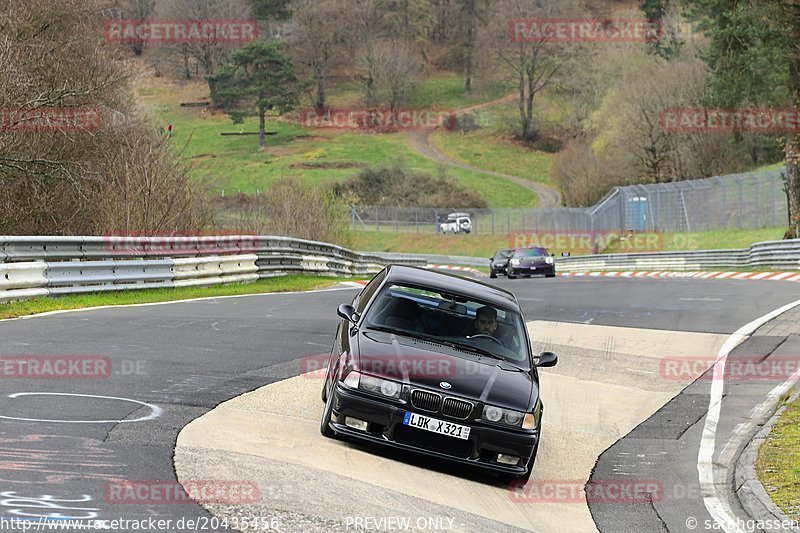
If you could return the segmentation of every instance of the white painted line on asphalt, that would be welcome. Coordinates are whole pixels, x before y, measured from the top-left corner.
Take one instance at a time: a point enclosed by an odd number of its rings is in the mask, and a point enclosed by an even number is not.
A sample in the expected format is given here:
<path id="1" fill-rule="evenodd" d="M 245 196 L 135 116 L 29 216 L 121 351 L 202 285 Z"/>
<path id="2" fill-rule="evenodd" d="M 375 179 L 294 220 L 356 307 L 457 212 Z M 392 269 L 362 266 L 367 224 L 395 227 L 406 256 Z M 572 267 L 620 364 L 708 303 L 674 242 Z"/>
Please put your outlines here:
<path id="1" fill-rule="evenodd" d="M 8 395 L 9 398 L 15 399 L 22 396 L 64 396 L 105 399 L 129 402 L 147 407 L 152 411 L 148 415 L 134 419 L 104 420 L 56 420 L 13 417 L 0 415 L 0 419 L 23 421 L 58 423 L 76 423 L 80 424 L 91 423 L 126 423 L 146 421 L 158 418 L 162 413 L 162 409 L 156 405 L 133 399 L 118 397 L 71 393 L 41 392 L 20 392 Z"/>
<path id="2" fill-rule="evenodd" d="M 708 408 L 698 455 L 697 469 L 705 507 L 716 522 L 727 533 L 747 533 L 741 529 L 733 512 L 729 507 L 725 498 L 717 490 L 717 486 L 714 481 L 714 456 L 717 430 L 720 416 L 722 396 L 724 391 L 724 375 L 727 358 L 731 351 L 762 325 L 783 313 L 800 305 L 800 299 L 773 311 L 741 327 L 729 337 L 719 351 L 717 359 L 713 368 L 713 377 Z"/>

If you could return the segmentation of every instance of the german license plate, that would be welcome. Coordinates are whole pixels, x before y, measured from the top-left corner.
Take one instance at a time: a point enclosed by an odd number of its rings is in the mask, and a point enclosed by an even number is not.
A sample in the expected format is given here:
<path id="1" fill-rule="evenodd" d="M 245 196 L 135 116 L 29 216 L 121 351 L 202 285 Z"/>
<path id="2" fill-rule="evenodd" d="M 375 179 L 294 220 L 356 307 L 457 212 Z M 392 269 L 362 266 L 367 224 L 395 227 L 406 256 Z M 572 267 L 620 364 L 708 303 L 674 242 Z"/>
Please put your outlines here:
<path id="1" fill-rule="evenodd" d="M 403 421 L 404 425 L 427 431 L 460 439 L 465 440 L 469 439 L 470 427 L 439 420 L 415 413 L 410 412 L 406 412 Z"/>

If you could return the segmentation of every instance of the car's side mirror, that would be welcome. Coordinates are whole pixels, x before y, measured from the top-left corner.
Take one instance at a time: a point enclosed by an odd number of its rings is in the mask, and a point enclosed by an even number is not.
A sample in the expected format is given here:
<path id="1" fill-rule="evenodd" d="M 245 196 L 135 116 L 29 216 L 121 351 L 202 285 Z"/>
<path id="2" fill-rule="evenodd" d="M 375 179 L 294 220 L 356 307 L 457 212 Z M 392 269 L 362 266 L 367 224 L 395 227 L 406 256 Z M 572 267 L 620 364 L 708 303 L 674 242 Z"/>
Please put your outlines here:
<path id="1" fill-rule="evenodd" d="M 353 306 L 348 304 L 341 304 L 337 310 L 337 314 L 342 318 L 352 323 L 356 323 L 360 317 Z"/>
<path id="2" fill-rule="evenodd" d="M 557 355 L 551 352 L 542 352 L 538 357 L 537 367 L 552 367 L 557 365 L 558 359 Z"/>

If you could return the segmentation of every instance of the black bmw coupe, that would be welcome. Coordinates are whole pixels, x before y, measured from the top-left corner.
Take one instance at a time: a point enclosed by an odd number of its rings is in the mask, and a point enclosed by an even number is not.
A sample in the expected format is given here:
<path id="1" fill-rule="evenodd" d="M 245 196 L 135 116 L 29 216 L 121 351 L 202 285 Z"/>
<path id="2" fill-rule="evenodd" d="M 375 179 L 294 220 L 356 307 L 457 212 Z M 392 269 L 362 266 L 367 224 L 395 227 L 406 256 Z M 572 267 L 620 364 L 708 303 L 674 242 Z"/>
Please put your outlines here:
<path id="1" fill-rule="evenodd" d="M 325 402 L 320 428 L 323 436 L 350 438 L 412 451 L 497 472 L 507 481 L 529 479 L 540 439 L 543 406 L 539 394 L 539 368 L 557 364 L 556 354 L 548 352 L 533 356 L 525 322 L 514 294 L 458 275 L 396 265 L 385 268 L 371 280 L 350 305 L 339 305 L 340 322 L 328 366 L 321 399 Z"/>

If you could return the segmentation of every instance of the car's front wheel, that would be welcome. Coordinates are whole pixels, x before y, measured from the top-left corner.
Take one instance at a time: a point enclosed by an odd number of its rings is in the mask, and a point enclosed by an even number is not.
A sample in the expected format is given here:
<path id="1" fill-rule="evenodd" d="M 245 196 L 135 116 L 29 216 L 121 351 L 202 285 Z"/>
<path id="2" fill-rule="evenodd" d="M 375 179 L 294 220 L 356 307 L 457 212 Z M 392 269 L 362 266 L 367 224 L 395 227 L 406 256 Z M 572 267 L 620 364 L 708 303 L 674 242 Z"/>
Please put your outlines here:
<path id="1" fill-rule="evenodd" d="M 334 390 L 335 384 L 333 380 L 331 380 L 331 386 L 323 393 L 326 398 L 325 406 L 323 412 L 320 423 L 320 431 L 323 436 L 329 438 L 336 438 L 336 433 L 331 428 L 330 426 L 334 402 Z"/>
<path id="2" fill-rule="evenodd" d="M 497 274 L 494 270 L 490 271 L 490 278 L 497 278 Z"/>

